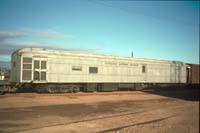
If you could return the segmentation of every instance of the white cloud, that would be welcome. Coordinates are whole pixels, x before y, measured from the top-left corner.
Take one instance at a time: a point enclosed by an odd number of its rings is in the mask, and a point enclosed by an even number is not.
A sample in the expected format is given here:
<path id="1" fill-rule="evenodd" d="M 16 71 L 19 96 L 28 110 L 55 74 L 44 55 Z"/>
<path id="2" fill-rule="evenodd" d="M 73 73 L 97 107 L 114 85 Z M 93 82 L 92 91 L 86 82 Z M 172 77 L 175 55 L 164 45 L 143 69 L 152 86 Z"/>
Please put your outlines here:
<path id="1" fill-rule="evenodd" d="M 71 35 L 67 35 L 60 32 L 58 32 L 50 29 L 45 31 L 33 30 L 24 30 L 26 31 L 21 30 L 21 32 L 11 32 L 7 31 L 1 32 L 0 30 L 0 56 L 7 55 L 9 56 L 11 53 L 18 49 L 23 48 L 31 48 L 29 47 L 36 48 L 57 49 L 59 49 L 71 51 L 91 52 L 95 52 L 100 49 L 86 48 L 88 47 L 84 47 L 88 45 L 71 45 L 65 44 L 55 43 L 44 41 L 29 41 L 35 39 L 36 40 L 39 38 L 53 38 L 70 39 L 75 38 L 75 37 Z M 22 37 L 26 39 L 28 41 L 23 41 L 17 40 L 17 39 L 18 38 L 22 38 Z M 16 39 L 16 40 L 11 40 L 12 38 L 16 38 Z"/>
<path id="2" fill-rule="evenodd" d="M 34 30 L 28 29 L 30 30 L 22 30 L 21 32 L 17 31 L 0 31 L 0 40 L 4 40 L 14 38 L 26 37 L 31 38 L 50 38 L 57 39 L 55 38 L 62 39 L 72 39 L 76 38 L 75 36 L 62 33 L 51 29 L 45 30 Z"/>
<path id="3" fill-rule="evenodd" d="M 44 38 L 52 38 L 56 39 L 54 38 L 68 39 L 72 39 L 76 38 L 76 36 L 67 34 L 60 32 L 56 31 L 55 28 L 52 28 L 44 30 L 32 29 L 28 28 L 24 28 L 20 30 L 30 35 L 29 36 L 29 37 Z"/>
<path id="4" fill-rule="evenodd" d="M 43 42 L 31 41 L 26 41 L 28 42 L 24 42 L 16 43 L 16 45 L 21 46 L 31 47 L 35 47 L 50 48 L 54 48 L 63 49 L 67 47 L 65 46 L 64 46 L 61 44 L 47 42 Z"/>
<path id="5" fill-rule="evenodd" d="M 6 31 L 4 32 L 0 32 L 0 41 L 3 41 L 7 39 L 14 38 L 25 37 L 26 35 L 26 33 L 22 32 L 10 32 Z"/>
<path id="6" fill-rule="evenodd" d="M 64 44 L 66 45 L 57 43 L 41 42 L 32 41 L 22 42 L 16 42 L 18 43 L 12 42 L 1 42 L 0 40 L 0 56 L 3 55 L 9 55 L 16 50 L 22 48 L 39 48 L 52 49 L 71 51 L 88 52 L 92 53 L 96 52 L 95 53 L 99 50 L 101 49 L 95 48 L 88 48 L 83 45 L 77 45 L 73 46 L 75 45 Z"/>
<path id="7" fill-rule="evenodd" d="M 70 39 L 74 39 L 75 37 L 71 35 L 67 35 L 60 32 L 55 31 L 51 30 L 46 31 L 40 32 L 39 32 L 35 34 L 37 37 L 46 38 L 55 38 Z"/>
<path id="8" fill-rule="evenodd" d="M 33 37 L 36 41 L 39 37 L 46 37 L 63 38 L 67 38 L 72 37 L 55 31 L 35 32 L 28 31 L 30 32 L 25 31 L 21 32 L 13 31 L 0 31 L 0 55 L 9 55 L 14 51 L 17 49 L 31 47 L 37 47 L 51 49 L 64 49 L 69 46 L 65 45 L 46 42 L 30 41 L 25 41 L 27 42 L 16 40 L 12 40 L 10 39 L 17 38 L 15 39 L 24 37 L 27 40 L 31 39 L 32 41 Z"/>

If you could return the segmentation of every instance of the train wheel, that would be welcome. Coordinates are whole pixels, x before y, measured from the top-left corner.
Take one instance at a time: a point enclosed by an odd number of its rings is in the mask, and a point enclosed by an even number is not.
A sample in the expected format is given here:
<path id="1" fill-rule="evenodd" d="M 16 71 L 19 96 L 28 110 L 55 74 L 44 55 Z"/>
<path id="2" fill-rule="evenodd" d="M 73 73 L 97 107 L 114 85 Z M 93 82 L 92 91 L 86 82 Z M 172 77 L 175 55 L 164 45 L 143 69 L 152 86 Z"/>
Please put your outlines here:
<path id="1" fill-rule="evenodd" d="M 73 92 L 75 93 L 81 90 L 80 89 L 80 88 L 76 86 L 73 87 Z"/>

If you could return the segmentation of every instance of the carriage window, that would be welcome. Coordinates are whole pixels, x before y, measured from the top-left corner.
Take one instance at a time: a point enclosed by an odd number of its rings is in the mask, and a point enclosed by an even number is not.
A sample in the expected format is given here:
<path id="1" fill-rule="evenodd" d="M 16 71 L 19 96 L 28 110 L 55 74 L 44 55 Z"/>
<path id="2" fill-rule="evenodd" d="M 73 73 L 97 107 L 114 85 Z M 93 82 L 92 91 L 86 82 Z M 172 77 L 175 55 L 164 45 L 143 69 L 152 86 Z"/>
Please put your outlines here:
<path id="1" fill-rule="evenodd" d="M 23 64 L 23 69 L 32 69 L 32 64 Z"/>
<path id="2" fill-rule="evenodd" d="M 46 80 L 46 72 L 41 72 L 41 80 Z"/>
<path id="3" fill-rule="evenodd" d="M 41 61 L 41 69 L 46 69 L 46 61 Z"/>
<path id="4" fill-rule="evenodd" d="M 146 73 L 146 66 L 144 64 L 142 67 L 142 73 Z"/>
<path id="5" fill-rule="evenodd" d="M 98 67 L 89 67 L 89 73 L 98 73 Z"/>
<path id="6" fill-rule="evenodd" d="M 23 64 L 22 68 L 23 66 L 22 76 L 22 80 L 31 80 L 32 76 L 32 58 L 27 57 L 23 57 Z"/>
<path id="7" fill-rule="evenodd" d="M 32 58 L 24 57 L 23 59 L 23 63 L 32 63 Z"/>
<path id="8" fill-rule="evenodd" d="M 35 60 L 34 63 L 34 69 L 39 69 L 39 60 Z"/>
<path id="9" fill-rule="evenodd" d="M 72 70 L 75 71 L 82 71 L 82 67 L 80 66 L 72 66 Z"/>
<path id="10" fill-rule="evenodd" d="M 22 79 L 25 80 L 31 80 L 31 76 L 32 72 L 31 70 L 23 70 L 23 72 Z"/>
<path id="11" fill-rule="evenodd" d="M 38 71 L 34 71 L 34 80 L 40 80 L 39 72 Z"/>

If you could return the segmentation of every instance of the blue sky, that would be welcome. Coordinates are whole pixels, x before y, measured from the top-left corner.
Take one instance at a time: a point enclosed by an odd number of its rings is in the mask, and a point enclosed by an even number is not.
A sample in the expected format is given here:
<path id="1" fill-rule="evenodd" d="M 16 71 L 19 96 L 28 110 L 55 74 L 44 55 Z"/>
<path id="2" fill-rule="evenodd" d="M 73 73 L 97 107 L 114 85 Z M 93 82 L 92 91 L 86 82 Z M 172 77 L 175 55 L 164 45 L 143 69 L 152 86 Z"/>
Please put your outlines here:
<path id="1" fill-rule="evenodd" d="M 10 54 L 13 50 L 24 47 L 42 47 L 52 49 L 76 50 L 86 52 L 91 52 L 123 56 L 130 56 L 132 50 L 135 57 L 182 61 L 190 63 L 199 63 L 199 1 L 124 1 L 84 0 L 77 1 L 69 0 L 0 0 L 0 61 L 10 61 Z"/>

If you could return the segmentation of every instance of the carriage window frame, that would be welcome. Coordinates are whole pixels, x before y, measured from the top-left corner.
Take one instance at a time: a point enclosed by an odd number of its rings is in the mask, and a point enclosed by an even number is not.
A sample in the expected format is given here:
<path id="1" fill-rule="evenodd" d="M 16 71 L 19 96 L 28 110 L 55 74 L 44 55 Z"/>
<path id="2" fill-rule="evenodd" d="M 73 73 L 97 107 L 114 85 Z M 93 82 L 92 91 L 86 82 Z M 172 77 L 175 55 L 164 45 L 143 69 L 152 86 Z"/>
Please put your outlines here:
<path id="1" fill-rule="evenodd" d="M 40 69 L 40 60 L 34 60 L 34 69 Z"/>
<path id="2" fill-rule="evenodd" d="M 82 71 L 82 66 L 72 66 L 72 71 Z"/>
<path id="3" fill-rule="evenodd" d="M 147 68 L 146 65 L 142 65 L 142 73 L 146 73 L 147 72 Z"/>
<path id="4" fill-rule="evenodd" d="M 98 72 L 98 67 L 89 67 L 89 73 L 92 74 L 97 74 Z"/>
<path id="5" fill-rule="evenodd" d="M 23 57 L 22 60 L 23 58 L 22 63 L 22 80 L 32 80 L 32 63 L 33 59 L 30 57 Z"/>
<path id="6" fill-rule="evenodd" d="M 41 69 L 47 69 L 47 61 L 45 60 L 41 60 Z"/>
<path id="7" fill-rule="evenodd" d="M 41 81 L 45 81 L 46 79 L 46 71 L 41 71 Z"/>
<path id="8" fill-rule="evenodd" d="M 28 57 L 23 57 L 23 65 L 24 63 L 27 64 L 31 63 L 32 65 L 32 58 Z"/>
<path id="9" fill-rule="evenodd" d="M 28 63 L 30 64 L 24 63 L 23 64 L 23 70 L 32 70 L 32 64 Z"/>
<path id="10" fill-rule="evenodd" d="M 31 80 L 32 76 L 32 70 L 23 69 L 22 74 L 22 80 Z"/>

